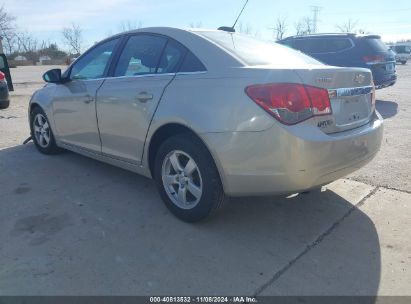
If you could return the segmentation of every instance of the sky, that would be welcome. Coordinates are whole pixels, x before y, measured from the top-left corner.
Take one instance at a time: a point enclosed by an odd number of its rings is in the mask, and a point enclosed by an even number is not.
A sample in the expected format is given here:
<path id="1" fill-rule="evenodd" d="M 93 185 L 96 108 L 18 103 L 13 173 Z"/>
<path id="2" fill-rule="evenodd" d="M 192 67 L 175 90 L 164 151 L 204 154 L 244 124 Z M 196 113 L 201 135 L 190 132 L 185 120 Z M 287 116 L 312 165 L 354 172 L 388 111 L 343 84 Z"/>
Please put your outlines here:
<path id="1" fill-rule="evenodd" d="M 223 25 L 232 26 L 245 1 L 241 0 L 101 0 L 10 0 L 4 1 L 0 0 L 6 11 L 17 17 L 17 24 L 20 29 L 30 31 L 39 41 L 44 40 L 62 45 L 62 39 L 61 30 L 74 22 L 82 27 L 85 48 L 104 38 L 120 31 L 122 23 L 129 22 L 136 24 L 141 23 L 143 27 L 157 26 L 188 27 L 193 24 L 206 28 L 217 28 Z M 314 0 L 308 2 L 300 0 L 279 1 L 269 0 L 250 0 L 240 20 L 244 27 L 249 26 L 262 39 L 273 39 L 273 28 L 278 17 L 285 18 L 288 25 L 286 36 L 295 35 L 295 24 L 301 19 L 307 16 L 312 17 L 312 6 L 317 6 L 321 8 L 319 13 L 318 32 L 336 32 L 336 25 L 345 23 L 350 19 L 357 23 L 356 28 L 381 35 L 386 42 L 404 39 L 411 39 L 411 0 L 397 0 L 393 2 L 385 0 L 346 0 L 342 1 L 330 0 L 326 1 Z"/>

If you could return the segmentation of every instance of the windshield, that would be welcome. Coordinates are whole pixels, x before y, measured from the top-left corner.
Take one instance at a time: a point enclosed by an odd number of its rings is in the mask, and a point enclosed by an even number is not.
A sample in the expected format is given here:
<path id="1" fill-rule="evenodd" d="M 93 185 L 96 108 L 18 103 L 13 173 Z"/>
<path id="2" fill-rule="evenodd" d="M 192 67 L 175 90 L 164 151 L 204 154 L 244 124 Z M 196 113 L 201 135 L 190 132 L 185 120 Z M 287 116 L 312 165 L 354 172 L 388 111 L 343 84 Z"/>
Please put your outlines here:
<path id="1" fill-rule="evenodd" d="M 401 46 L 395 46 L 395 51 L 398 53 L 403 53 L 410 54 L 411 52 L 411 48 L 407 46 L 403 45 L 399 45 Z"/>
<path id="2" fill-rule="evenodd" d="M 265 65 L 273 65 L 277 66 L 305 64 L 318 65 L 323 65 L 320 62 L 302 53 L 276 43 L 263 41 L 252 37 L 236 33 L 231 33 L 220 31 L 198 31 L 197 33 L 210 40 L 235 56 L 245 63 L 250 66 Z"/>

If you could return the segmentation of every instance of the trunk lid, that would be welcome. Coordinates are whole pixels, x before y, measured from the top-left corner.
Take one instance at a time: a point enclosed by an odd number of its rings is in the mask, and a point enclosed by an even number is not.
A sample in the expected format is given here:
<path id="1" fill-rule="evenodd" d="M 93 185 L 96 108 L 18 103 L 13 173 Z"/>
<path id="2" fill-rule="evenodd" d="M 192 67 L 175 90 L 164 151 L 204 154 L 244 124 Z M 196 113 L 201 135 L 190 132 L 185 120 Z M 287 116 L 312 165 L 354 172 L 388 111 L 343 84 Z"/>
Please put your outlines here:
<path id="1" fill-rule="evenodd" d="M 321 130 L 326 133 L 334 133 L 344 131 L 358 127 L 369 122 L 374 112 L 375 108 L 374 97 L 375 99 L 375 90 L 371 72 L 367 69 L 353 68 L 325 67 L 317 69 L 305 69 L 295 70 L 304 84 L 327 89 L 329 93 L 332 111 L 332 115 L 320 116 L 314 117 L 314 121 Z"/>

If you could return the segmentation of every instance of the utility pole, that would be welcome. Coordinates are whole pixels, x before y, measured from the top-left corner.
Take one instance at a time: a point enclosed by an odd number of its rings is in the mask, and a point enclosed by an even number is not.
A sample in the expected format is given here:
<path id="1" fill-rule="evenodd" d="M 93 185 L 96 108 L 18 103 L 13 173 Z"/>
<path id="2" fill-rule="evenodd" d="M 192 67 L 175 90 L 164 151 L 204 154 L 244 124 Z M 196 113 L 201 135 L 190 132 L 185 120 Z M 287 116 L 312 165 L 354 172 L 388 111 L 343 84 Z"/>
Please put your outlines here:
<path id="1" fill-rule="evenodd" d="M 317 25 L 318 27 L 319 18 L 319 14 L 322 9 L 322 7 L 318 6 L 311 6 L 311 9 L 313 13 L 312 26 L 313 24 L 313 33 L 316 33 L 318 28 Z"/>

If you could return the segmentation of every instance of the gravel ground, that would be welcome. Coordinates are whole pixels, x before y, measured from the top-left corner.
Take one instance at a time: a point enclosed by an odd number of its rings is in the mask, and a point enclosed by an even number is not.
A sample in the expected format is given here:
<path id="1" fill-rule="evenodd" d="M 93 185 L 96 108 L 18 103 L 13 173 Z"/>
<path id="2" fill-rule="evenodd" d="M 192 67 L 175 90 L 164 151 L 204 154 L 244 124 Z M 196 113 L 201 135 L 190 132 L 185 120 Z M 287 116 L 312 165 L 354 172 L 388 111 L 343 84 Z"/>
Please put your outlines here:
<path id="1" fill-rule="evenodd" d="M 404 191 L 411 192 L 411 174 L 410 170 L 411 164 L 411 99 L 410 95 L 411 85 L 411 64 L 397 66 L 397 70 L 399 79 L 395 86 L 377 91 L 377 98 L 376 107 L 385 119 L 384 132 L 384 141 L 380 152 L 372 162 L 360 170 L 351 175 L 350 178 L 355 180 L 364 182 L 371 185 L 376 185 Z"/>

